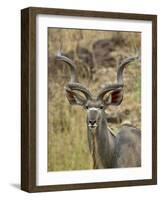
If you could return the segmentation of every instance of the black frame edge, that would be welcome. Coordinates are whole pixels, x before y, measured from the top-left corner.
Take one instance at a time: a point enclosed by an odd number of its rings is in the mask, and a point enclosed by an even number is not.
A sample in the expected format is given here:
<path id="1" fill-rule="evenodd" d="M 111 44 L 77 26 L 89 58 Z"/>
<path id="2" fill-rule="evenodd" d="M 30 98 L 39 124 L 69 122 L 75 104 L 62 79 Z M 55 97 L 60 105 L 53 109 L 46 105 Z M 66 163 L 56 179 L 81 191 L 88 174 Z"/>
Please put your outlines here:
<path id="1" fill-rule="evenodd" d="M 157 15 L 154 15 L 152 21 L 152 135 L 153 133 L 152 142 L 152 177 L 154 184 L 157 184 Z"/>
<path id="2" fill-rule="evenodd" d="M 29 96 L 29 67 L 28 69 L 29 63 L 29 9 L 25 9 L 21 11 L 21 189 L 25 191 L 29 191 L 29 164 L 29 151 L 28 153 L 29 145 L 29 140 L 28 136 L 29 128 L 29 106 L 28 102 Z"/>
<path id="3" fill-rule="evenodd" d="M 21 189 L 28 192 L 32 192 L 36 186 L 36 23 L 36 19 L 35 15 L 31 13 L 30 7 L 25 9 L 21 10 Z"/>

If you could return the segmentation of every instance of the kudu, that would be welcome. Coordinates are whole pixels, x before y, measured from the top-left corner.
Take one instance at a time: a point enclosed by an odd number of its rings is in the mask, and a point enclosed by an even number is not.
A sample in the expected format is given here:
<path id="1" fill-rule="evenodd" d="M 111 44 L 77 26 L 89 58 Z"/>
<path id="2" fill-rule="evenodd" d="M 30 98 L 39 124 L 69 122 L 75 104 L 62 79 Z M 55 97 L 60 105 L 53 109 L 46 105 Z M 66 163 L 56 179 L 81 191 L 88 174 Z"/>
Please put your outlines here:
<path id="1" fill-rule="evenodd" d="M 108 123 L 107 118 L 105 111 L 106 108 L 111 105 L 120 105 L 123 99 L 123 91 L 124 87 L 123 78 L 123 73 L 125 66 L 136 59 L 137 59 L 137 56 L 128 58 L 123 61 L 118 68 L 117 75 L 117 83 L 110 85 L 106 85 L 98 92 L 97 96 L 92 95 L 90 91 L 83 85 L 78 82 L 77 77 L 77 72 L 76 67 L 73 61 L 59 53 L 56 56 L 56 60 L 62 61 L 66 63 L 70 66 L 71 74 L 71 78 L 69 83 L 65 86 L 65 90 L 66 96 L 68 100 L 71 105 L 78 105 L 82 107 L 87 110 L 87 120 L 86 118 L 88 139 L 90 152 L 93 158 L 93 169 L 108 168 L 135 167 L 141 166 L 141 134 L 140 130 L 129 125 L 124 125 L 118 133 L 114 136 L 108 127 Z"/>

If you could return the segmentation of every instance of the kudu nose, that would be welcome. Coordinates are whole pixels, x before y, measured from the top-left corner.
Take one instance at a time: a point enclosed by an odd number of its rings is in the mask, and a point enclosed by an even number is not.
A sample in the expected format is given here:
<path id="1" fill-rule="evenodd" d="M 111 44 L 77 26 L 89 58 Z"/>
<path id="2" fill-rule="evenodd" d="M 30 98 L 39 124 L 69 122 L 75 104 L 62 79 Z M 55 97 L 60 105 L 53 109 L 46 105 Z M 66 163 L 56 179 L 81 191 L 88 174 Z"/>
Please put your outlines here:
<path id="1" fill-rule="evenodd" d="M 96 120 L 89 120 L 89 123 L 92 125 L 96 124 Z"/>

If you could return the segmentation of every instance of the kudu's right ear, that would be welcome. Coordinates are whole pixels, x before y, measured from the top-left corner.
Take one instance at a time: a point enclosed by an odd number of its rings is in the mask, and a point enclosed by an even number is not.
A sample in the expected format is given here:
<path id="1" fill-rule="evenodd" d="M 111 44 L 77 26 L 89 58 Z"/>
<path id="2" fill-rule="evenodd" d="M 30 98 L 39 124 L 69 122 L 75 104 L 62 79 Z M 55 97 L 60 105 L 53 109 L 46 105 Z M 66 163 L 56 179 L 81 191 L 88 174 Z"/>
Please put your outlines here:
<path id="1" fill-rule="evenodd" d="M 77 92 L 73 90 L 69 89 L 71 88 L 66 88 L 65 86 L 65 94 L 68 100 L 71 105 L 78 105 L 83 106 L 86 102 L 87 101 L 85 97 L 86 96 L 83 96 Z"/>

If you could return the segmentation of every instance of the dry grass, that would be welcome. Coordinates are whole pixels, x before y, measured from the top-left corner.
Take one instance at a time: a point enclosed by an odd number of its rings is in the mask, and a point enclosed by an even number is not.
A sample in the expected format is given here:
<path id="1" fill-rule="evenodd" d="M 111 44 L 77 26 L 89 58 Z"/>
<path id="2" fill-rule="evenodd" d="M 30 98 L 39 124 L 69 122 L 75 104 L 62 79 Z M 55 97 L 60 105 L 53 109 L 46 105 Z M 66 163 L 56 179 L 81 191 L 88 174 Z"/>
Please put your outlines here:
<path id="1" fill-rule="evenodd" d="M 59 29 L 49 28 L 48 46 L 49 63 L 48 100 L 48 171 L 76 170 L 85 169 L 91 169 L 92 165 L 92 162 L 88 147 L 86 129 L 86 112 L 80 107 L 74 106 L 70 106 L 64 94 L 63 88 L 68 81 L 70 76 L 69 69 L 66 65 L 62 65 L 61 69 L 56 65 L 53 59 L 55 54 L 60 46 L 60 37 L 62 42 L 62 52 L 65 53 L 71 50 L 75 50 L 78 41 L 81 46 L 91 50 L 94 41 L 105 38 L 110 39 L 117 36 L 116 32 L 104 31 L 95 31 L 63 29 Z M 107 111 L 109 114 L 112 113 L 122 112 L 126 114 L 126 120 L 130 121 L 135 126 L 139 128 L 141 126 L 140 122 L 141 118 L 140 109 L 141 109 L 140 100 L 140 88 L 141 80 L 139 63 L 136 62 L 129 65 L 124 74 L 125 85 L 124 100 L 120 106 L 116 107 L 109 107 Z M 95 74 L 95 80 L 89 82 L 88 77 L 83 77 L 81 73 L 81 65 L 77 64 L 80 71 L 79 75 L 81 82 L 85 84 L 90 88 L 91 92 L 96 93 L 102 84 L 115 82 L 116 76 L 116 68 L 105 68 L 102 66 L 97 67 Z M 119 52 L 124 53 L 124 55 L 130 55 L 134 54 L 136 48 L 140 47 L 140 34 L 138 33 L 120 32 L 119 37 L 123 38 L 126 42 L 125 46 L 117 47 L 114 53 L 119 54 Z M 116 131 L 122 125 L 118 124 L 109 124 Z"/>

